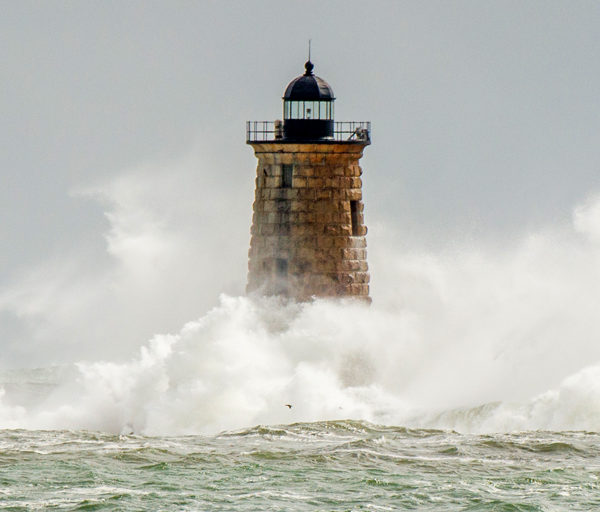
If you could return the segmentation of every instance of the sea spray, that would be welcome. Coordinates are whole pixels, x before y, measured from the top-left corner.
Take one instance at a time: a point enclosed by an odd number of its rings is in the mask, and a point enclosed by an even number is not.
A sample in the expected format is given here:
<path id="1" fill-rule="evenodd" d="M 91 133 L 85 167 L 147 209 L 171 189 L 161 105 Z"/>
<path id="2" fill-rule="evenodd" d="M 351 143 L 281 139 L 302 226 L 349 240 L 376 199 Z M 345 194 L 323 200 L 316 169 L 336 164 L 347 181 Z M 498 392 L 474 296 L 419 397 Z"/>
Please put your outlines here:
<path id="1" fill-rule="evenodd" d="M 188 323 L 177 335 L 157 336 L 141 349 L 138 357 L 123 364 L 105 362 L 79 363 L 76 377 L 59 383 L 47 398 L 29 411 L 25 424 L 29 428 L 82 428 L 115 432 L 126 431 L 149 433 L 184 433 L 220 430 L 251 424 L 314 420 L 322 418 L 372 417 L 371 402 L 379 391 L 375 369 L 383 376 L 386 366 L 383 352 L 371 354 L 364 348 L 365 341 L 374 347 L 376 339 L 388 339 L 397 325 L 387 321 L 378 322 L 379 328 L 371 329 L 369 319 L 378 313 L 363 304 L 320 301 L 310 304 L 285 303 L 275 298 L 223 297 L 220 305 L 198 321 Z M 349 325 L 347 320 L 353 316 L 362 320 Z M 399 350 L 401 342 L 388 345 Z M 396 371 L 397 366 L 394 362 L 389 371 Z"/>
<path id="2" fill-rule="evenodd" d="M 566 379 L 561 385 L 523 403 L 499 402 L 481 406 L 478 402 L 459 408 L 442 408 L 437 401 L 415 400 L 412 380 L 426 378 L 421 372 L 427 372 L 426 356 L 412 334 L 410 322 L 400 323 L 397 315 L 387 319 L 384 313 L 360 304 L 343 304 L 321 301 L 310 304 L 285 304 L 276 299 L 257 299 L 222 296 L 220 305 L 198 321 L 189 323 L 176 335 L 158 335 L 141 349 L 137 357 L 126 363 L 78 363 L 74 372 L 63 372 L 46 397 L 26 408 L 17 404 L 10 406 L 0 403 L 3 427 L 45 429 L 86 429 L 118 433 L 173 434 L 212 432 L 257 424 L 277 424 L 328 419 L 358 418 L 377 423 L 400 424 L 416 427 L 447 428 L 468 432 L 503 431 L 552 428 L 597 430 L 600 419 L 600 367 L 586 368 Z M 438 380 L 440 396 L 448 395 L 439 377 L 430 373 L 427 377 Z M 463 375 L 466 390 L 472 383 L 473 375 Z"/>
<path id="3" fill-rule="evenodd" d="M 23 391 L 29 371 L 24 370 L 17 381 L 2 374 L 4 393 L 0 398 L 0 428 L 79 428 L 119 433 L 172 434 L 211 432 L 260 424 L 276 424 L 349 418 L 379 423 L 480 432 L 538 429 L 600 429 L 600 316 L 597 311 L 600 294 L 600 254 L 597 198 L 575 208 L 573 224 L 539 230 L 501 247 L 488 248 L 471 244 L 433 254 L 396 250 L 371 237 L 375 281 L 373 306 L 347 301 L 320 300 L 299 304 L 276 298 L 222 296 L 219 305 L 200 318 L 185 325 L 178 334 L 153 336 L 128 362 L 82 362 L 62 370 L 29 393 Z"/>

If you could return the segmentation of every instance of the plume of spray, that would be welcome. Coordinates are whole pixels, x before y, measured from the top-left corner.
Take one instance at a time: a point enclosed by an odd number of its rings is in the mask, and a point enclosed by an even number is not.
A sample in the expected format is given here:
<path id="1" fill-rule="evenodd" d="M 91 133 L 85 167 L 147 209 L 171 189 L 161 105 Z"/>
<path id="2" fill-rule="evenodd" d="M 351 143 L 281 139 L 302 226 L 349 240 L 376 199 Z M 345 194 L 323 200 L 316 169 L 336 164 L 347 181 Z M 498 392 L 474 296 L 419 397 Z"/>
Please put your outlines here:
<path id="1" fill-rule="evenodd" d="M 597 311 L 600 294 L 600 197 L 575 207 L 572 224 L 548 227 L 493 249 L 472 243 L 435 253 L 391 248 L 384 228 L 375 226 L 370 235 L 370 261 L 374 277 L 372 307 L 350 301 L 315 300 L 304 305 L 273 298 L 222 295 L 215 307 L 174 334 L 155 335 L 128 360 L 81 362 L 57 372 L 45 392 L 25 400 L 8 385 L 0 395 L 0 428 L 67 428 L 157 434 L 212 432 L 253 425 L 348 418 L 418 427 L 449 428 L 467 432 L 505 431 L 531 429 L 600 429 L 600 316 Z"/>

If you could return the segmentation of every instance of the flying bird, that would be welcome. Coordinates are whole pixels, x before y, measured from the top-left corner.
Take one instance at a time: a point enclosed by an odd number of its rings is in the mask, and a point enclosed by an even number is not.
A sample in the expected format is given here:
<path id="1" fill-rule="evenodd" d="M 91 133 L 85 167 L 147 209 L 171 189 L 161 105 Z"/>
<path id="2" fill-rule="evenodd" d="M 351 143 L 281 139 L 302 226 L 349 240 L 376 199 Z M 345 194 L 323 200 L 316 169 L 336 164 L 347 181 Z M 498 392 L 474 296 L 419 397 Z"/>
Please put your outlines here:
<path id="1" fill-rule="evenodd" d="M 285 407 L 288 407 L 290 410 L 292 407 L 292 405 L 290 404 L 285 404 Z"/>

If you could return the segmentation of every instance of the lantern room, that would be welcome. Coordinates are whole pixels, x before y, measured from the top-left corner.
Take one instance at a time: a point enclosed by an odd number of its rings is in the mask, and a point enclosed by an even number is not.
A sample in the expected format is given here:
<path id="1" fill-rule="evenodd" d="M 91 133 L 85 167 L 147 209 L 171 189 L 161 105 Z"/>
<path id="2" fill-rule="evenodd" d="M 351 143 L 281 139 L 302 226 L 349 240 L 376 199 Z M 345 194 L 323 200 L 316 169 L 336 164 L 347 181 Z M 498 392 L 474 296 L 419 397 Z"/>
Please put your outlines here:
<path id="1" fill-rule="evenodd" d="M 314 65 L 308 60 L 305 65 L 305 73 L 290 82 L 285 91 L 283 99 L 283 115 L 284 121 L 283 125 L 284 139 L 291 140 L 308 140 L 330 139 L 334 136 L 334 102 L 335 98 L 332 89 L 327 82 L 313 74 Z"/>

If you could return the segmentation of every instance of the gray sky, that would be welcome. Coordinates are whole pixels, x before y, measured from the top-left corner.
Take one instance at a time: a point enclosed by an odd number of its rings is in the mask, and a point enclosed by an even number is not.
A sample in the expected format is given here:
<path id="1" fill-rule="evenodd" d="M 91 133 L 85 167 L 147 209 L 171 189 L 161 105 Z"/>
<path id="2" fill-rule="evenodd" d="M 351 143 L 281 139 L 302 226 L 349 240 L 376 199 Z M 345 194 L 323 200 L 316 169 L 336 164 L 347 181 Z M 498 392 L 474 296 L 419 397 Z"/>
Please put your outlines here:
<path id="1" fill-rule="evenodd" d="M 328 81 L 336 93 L 336 120 L 371 120 L 374 138 L 363 159 L 366 220 L 370 228 L 370 248 L 388 232 L 399 244 L 439 249 L 470 237 L 495 243 L 541 227 L 570 222 L 573 206 L 600 191 L 600 58 L 600 3 L 592 1 L 402 1 L 118 2 L 0 2 L 0 141 L 0 366 L 38 365 L 85 357 L 122 357 L 154 333 L 175 330 L 216 303 L 219 292 L 243 293 L 256 159 L 244 142 L 244 121 L 281 118 L 281 97 L 286 84 L 303 71 L 308 38 L 312 38 L 315 73 Z M 375 284 L 377 267 L 371 264 Z"/>

